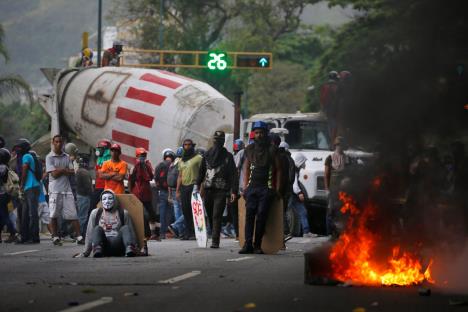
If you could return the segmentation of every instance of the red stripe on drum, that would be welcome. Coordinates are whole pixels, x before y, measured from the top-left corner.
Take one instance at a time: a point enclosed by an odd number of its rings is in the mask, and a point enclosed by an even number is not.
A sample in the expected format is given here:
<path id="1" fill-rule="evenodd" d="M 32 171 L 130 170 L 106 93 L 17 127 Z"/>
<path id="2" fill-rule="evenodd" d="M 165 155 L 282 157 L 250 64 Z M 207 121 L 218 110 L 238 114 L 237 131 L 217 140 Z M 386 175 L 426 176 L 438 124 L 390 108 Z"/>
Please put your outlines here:
<path id="1" fill-rule="evenodd" d="M 141 80 L 153 83 L 167 87 L 172 89 L 176 89 L 182 85 L 183 84 L 174 81 L 147 73 L 148 74 L 144 74 L 140 79 Z"/>
<path id="2" fill-rule="evenodd" d="M 137 164 L 136 163 L 136 158 L 134 157 L 123 154 L 120 155 L 121 160 L 122 160 L 133 165 Z"/>
<path id="3" fill-rule="evenodd" d="M 154 117 L 141 113 L 128 109 L 122 107 L 118 107 L 116 113 L 116 118 L 130 122 L 136 124 L 146 127 L 151 128 L 153 124 L 154 118 Z"/>
<path id="4" fill-rule="evenodd" d="M 195 80 L 188 77 L 182 76 L 175 73 L 163 70 L 158 70 L 162 73 L 172 76 L 182 79 L 186 80 L 187 81 L 195 81 Z"/>
<path id="5" fill-rule="evenodd" d="M 142 147 L 146 149 L 147 150 L 149 150 L 149 141 L 145 139 L 141 138 L 116 130 L 112 130 L 112 140 L 127 145 L 135 147 Z"/>
<path id="6" fill-rule="evenodd" d="M 139 89 L 132 87 L 130 87 L 127 92 L 126 97 L 129 98 L 134 99 L 145 102 L 151 104 L 160 106 L 164 101 L 166 97 L 161 95 L 144 90 Z"/>

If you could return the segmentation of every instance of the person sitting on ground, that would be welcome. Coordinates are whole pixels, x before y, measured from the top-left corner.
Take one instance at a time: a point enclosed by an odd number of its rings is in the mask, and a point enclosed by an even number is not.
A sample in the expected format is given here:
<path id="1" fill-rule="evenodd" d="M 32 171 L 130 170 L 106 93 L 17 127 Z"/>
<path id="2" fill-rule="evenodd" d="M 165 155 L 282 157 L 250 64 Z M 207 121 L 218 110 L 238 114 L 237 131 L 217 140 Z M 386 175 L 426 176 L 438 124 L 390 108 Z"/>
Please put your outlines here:
<path id="1" fill-rule="evenodd" d="M 97 208 L 92 211 L 89 219 L 86 234 L 85 247 L 83 253 L 76 255 L 79 257 L 88 257 L 93 251 L 93 257 L 114 256 L 123 256 L 132 257 L 137 254 L 136 243 L 136 236 L 131 218 L 127 210 L 120 207 L 117 197 L 112 190 L 106 189 L 101 195 L 101 200 L 102 208 Z"/>

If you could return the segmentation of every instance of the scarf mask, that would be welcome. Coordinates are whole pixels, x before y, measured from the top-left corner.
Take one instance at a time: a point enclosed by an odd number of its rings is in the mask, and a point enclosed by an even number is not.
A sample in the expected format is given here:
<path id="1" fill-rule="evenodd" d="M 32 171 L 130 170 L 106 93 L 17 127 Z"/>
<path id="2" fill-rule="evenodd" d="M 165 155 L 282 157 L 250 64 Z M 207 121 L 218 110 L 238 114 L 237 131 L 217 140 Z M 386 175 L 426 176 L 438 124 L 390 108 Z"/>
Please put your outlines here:
<path id="1" fill-rule="evenodd" d="M 208 163 L 211 168 L 215 168 L 219 166 L 220 166 L 223 161 L 225 154 L 225 148 L 223 147 L 224 143 L 224 139 L 219 139 L 221 140 L 215 140 L 214 143 L 213 147 L 206 153 L 206 158 Z"/>

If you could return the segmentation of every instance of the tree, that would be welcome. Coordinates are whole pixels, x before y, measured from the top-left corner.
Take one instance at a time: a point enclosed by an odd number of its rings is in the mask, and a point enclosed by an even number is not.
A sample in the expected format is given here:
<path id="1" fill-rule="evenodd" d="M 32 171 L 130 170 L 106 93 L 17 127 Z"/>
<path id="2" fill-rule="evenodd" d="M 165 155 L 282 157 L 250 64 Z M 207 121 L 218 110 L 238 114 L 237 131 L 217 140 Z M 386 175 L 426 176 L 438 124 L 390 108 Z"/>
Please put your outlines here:
<path id="1" fill-rule="evenodd" d="M 33 95 L 29 85 L 19 76 L 13 75 L 8 75 L 4 76 L 0 76 L 0 98 L 7 96 L 14 97 L 12 98 L 24 96 L 28 101 L 30 105 L 33 103 Z M 0 54 L 4 59 L 6 63 L 9 59 L 8 53 L 4 41 L 4 36 L 5 34 L 2 26 L 0 23 Z"/>
<path id="2" fill-rule="evenodd" d="M 267 113 L 276 112 L 293 113 L 299 110 L 303 107 L 306 92 L 308 84 L 307 79 L 308 74 L 303 65 L 282 62 L 276 62 L 270 73 L 256 73 L 251 76 L 248 84 L 254 86 L 248 90 L 248 108 L 250 113 Z"/>
<path id="3" fill-rule="evenodd" d="M 462 39 L 468 31 L 468 24 L 463 14 L 464 10 L 461 2 L 454 1 L 428 0 L 424 1 L 414 0 L 403 1 L 383 0 L 331 0 L 330 5 L 352 6 L 360 12 L 359 17 L 341 28 L 335 36 L 334 44 L 322 54 L 318 67 L 310 74 L 313 85 L 320 85 L 330 70 L 350 70 L 353 74 L 352 96 L 347 97 L 346 105 L 343 109 L 346 126 L 352 130 L 356 138 L 368 137 L 370 141 L 378 141 L 390 143 L 395 146 L 404 146 L 408 140 L 421 140 L 430 133 L 452 135 L 466 125 L 467 111 L 462 108 L 468 101 L 466 74 L 458 74 L 456 69 L 461 64 L 467 64 L 466 55 L 466 40 Z M 316 106 L 316 101 L 309 103 L 309 107 Z"/>

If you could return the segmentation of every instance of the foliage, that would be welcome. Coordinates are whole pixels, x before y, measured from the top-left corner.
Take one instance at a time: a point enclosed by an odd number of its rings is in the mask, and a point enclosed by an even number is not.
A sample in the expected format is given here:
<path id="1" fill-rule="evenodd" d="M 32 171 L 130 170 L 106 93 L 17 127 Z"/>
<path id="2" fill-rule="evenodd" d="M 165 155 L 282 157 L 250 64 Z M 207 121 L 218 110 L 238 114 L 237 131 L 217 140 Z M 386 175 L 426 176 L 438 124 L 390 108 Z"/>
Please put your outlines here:
<path id="1" fill-rule="evenodd" d="M 26 105 L 22 105 L 19 103 L 7 104 L 0 103 L 0 133 L 5 139 L 8 145 L 10 145 L 17 139 L 22 137 L 27 138 L 32 142 L 48 132 L 50 120 L 48 116 L 38 104 L 33 105 L 31 109 Z"/>
<path id="2" fill-rule="evenodd" d="M 281 62 L 277 62 L 269 74 L 260 72 L 252 75 L 249 80 L 249 84 L 256 86 L 250 89 L 248 94 L 249 102 L 249 111 L 257 113 L 267 113 L 276 112 L 293 113 L 302 108 L 304 102 L 305 92 L 307 88 L 307 73 L 303 65 Z M 277 91 L 272 92 L 273 89 Z"/>
<path id="3" fill-rule="evenodd" d="M 321 56 L 319 62 L 320 66 L 314 68 L 311 74 L 312 83 L 317 86 L 324 82 L 327 72 L 331 70 L 350 70 L 353 74 L 353 94 L 349 96 L 344 112 L 347 125 L 360 135 L 377 137 L 381 140 L 390 140 L 400 144 L 413 137 L 420 137 L 422 132 L 449 133 L 466 122 L 467 114 L 463 107 L 468 99 L 466 88 L 466 76 L 456 74 L 457 63 L 466 63 L 466 40 L 463 39 L 468 30 L 468 24 L 465 19 L 461 2 L 449 2 L 438 0 L 411 0 L 405 1 L 383 0 L 331 0 L 330 5 L 352 6 L 360 11 L 360 17 L 342 27 L 334 37 L 334 43 Z M 317 107 L 317 93 L 309 104 L 309 108 Z"/>

